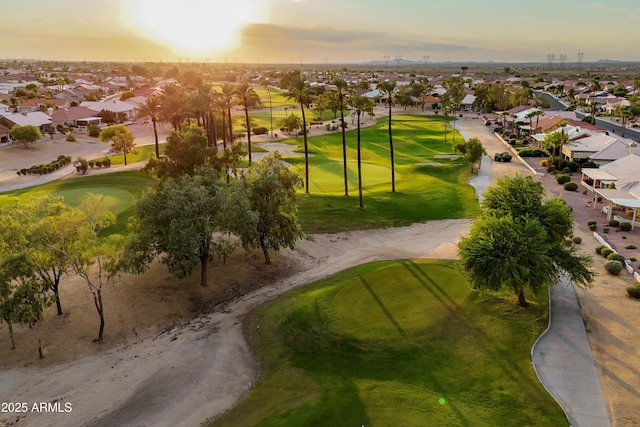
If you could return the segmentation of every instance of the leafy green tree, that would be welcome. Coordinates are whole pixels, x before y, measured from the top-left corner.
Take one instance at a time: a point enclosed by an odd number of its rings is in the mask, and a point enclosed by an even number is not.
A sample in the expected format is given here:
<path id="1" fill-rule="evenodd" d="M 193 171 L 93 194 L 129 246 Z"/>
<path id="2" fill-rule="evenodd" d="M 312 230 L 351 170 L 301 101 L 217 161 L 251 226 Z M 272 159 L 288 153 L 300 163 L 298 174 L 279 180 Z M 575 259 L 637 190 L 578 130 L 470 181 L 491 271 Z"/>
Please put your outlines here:
<path id="1" fill-rule="evenodd" d="M 175 177 L 184 174 L 193 175 L 203 166 L 207 164 L 216 151 L 216 147 L 209 147 L 207 137 L 205 132 L 202 128 L 195 125 L 191 125 L 180 131 L 172 130 L 167 138 L 167 143 L 165 149 L 165 156 L 160 160 L 159 174 L 163 176 L 171 176 Z"/>
<path id="2" fill-rule="evenodd" d="M 564 239 L 571 234 L 574 220 L 570 207 L 562 199 L 545 200 L 543 186 L 531 178 L 518 176 L 499 178 L 495 185 L 485 191 L 482 204 L 483 213 L 472 225 L 469 235 L 460 239 L 459 248 L 460 267 L 473 287 L 497 290 L 503 287 L 513 288 L 521 307 L 527 306 L 524 290 L 529 289 L 535 293 L 554 284 L 561 277 L 566 275 L 578 285 L 587 286 L 593 281 L 594 273 L 588 269 L 592 258 L 580 254 L 572 247 L 565 247 Z"/>
<path id="3" fill-rule="evenodd" d="M 358 180 L 359 202 L 359 207 L 364 208 L 363 200 L 362 181 L 361 154 L 361 130 L 360 119 L 363 114 L 366 113 L 373 117 L 373 103 L 370 99 L 363 96 L 357 96 L 350 98 L 349 103 L 356 115 L 357 123 L 357 160 Z"/>
<path id="4" fill-rule="evenodd" d="M 336 86 L 333 98 L 337 100 L 337 105 L 340 112 L 340 118 L 342 142 L 343 166 L 344 188 L 344 195 L 348 196 L 347 156 L 346 147 L 347 149 L 346 138 L 346 131 L 344 117 L 345 102 L 351 94 L 350 93 L 347 82 L 342 78 L 336 78 L 332 80 L 332 84 Z"/>
<path id="5" fill-rule="evenodd" d="M 235 89 L 235 93 L 245 111 L 245 118 L 247 133 L 249 166 L 252 162 L 251 139 L 251 125 L 248 110 L 257 106 L 260 102 L 260 98 L 253 88 L 247 83 L 240 83 Z"/>
<path id="6" fill-rule="evenodd" d="M 271 264 L 268 249 L 278 251 L 283 247 L 294 248 L 296 241 L 304 236 L 297 217 L 296 189 L 302 187 L 302 181 L 296 172 L 290 170 L 277 153 L 272 153 L 250 167 L 243 177 L 243 182 L 248 190 L 248 196 L 251 204 L 251 208 L 258 216 L 256 227 L 247 234 L 241 236 L 243 244 L 246 248 L 258 247 L 262 249 L 266 264 Z"/>
<path id="7" fill-rule="evenodd" d="M 93 297 L 94 304 L 100 320 L 98 335 L 94 342 L 103 342 L 105 323 L 103 293 L 106 288 L 112 283 L 120 270 L 120 264 L 125 238 L 117 233 L 104 238 L 100 237 L 102 231 L 115 223 L 116 219 L 115 215 L 101 206 L 100 201 L 101 196 L 89 193 L 81 199 L 80 206 L 60 213 L 59 221 L 67 227 L 74 227 L 76 231 L 73 239 L 67 240 L 60 237 L 52 237 L 52 247 L 66 257 L 73 271 L 86 282 L 87 286 Z M 58 230 L 62 234 L 66 234 L 65 230 Z"/>
<path id="8" fill-rule="evenodd" d="M 562 146 L 568 139 L 563 129 L 560 132 L 556 131 L 547 133 L 544 138 L 541 142 L 541 148 L 549 153 L 551 157 L 555 156 L 561 152 Z"/>
<path id="9" fill-rule="evenodd" d="M 474 137 L 465 142 L 458 143 L 454 145 L 454 150 L 462 153 L 466 161 L 468 161 L 471 165 L 471 171 L 473 172 L 475 164 L 481 160 L 482 156 L 486 154 L 486 152 L 480 140 Z"/>
<path id="10" fill-rule="evenodd" d="M 160 158 L 159 147 L 159 141 L 157 129 L 157 122 L 160 117 L 161 109 L 160 99 L 157 96 L 153 95 L 148 98 L 145 101 L 140 107 L 138 111 L 138 118 L 149 117 L 152 123 L 153 128 L 154 132 L 155 148 L 156 159 Z"/>
<path id="11" fill-rule="evenodd" d="M 389 142 L 390 154 L 391 172 L 391 176 L 392 192 L 395 192 L 395 172 L 394 151 L 392 133 L 392 108 L 393 98 L 396 86 L 396 81 L 384 81 L 378 83 L 377 86 L 378 90 L 387 96 L 388 110 L 388 128 Z"/>
<path id="12" fill-rule="evenodd" d="M 30 125 L 21 126 L 19 125 L 14 125 L 10 130 L 10 137 L 14 140 L 22 143 L 25 148 L 29 148 L 35 142 L 43 137 L 42 133 L 40 131 L 36 126 Z"/>
<path id="13" fill-rule="evenodd" d="M 298 73 L 291 77 L 291 82 L 286 97 L 290 99 L 294 100 L 300 104 L 302 116 L 302 123 L 304 147 L 305 163 L 305 193 L 309 195 L 309 158 L 307 136 L 305 111 L 304 107 L 312 103 L 314 97 L 310 85 L 301 73 Z"/>
<path id="14" fill-rule="evenodd" d="M 125 125 L 119 124 L 106 127 L 99 133 L 99 139 L 103 142 L 107 143 L 112 140 L 111 149 L 116 152 L 122 152 L 124 155 L 124 164 L 127 165 L 127 153 L 131 151 L 135 146 L 134 139 L 134 135 Z"/>
<path id="15" fill-rule="evenodd" d="M 232 233 L 239 235 L 248 234 L 247 228 L 255 227 L 257 216 L 251 209 L 246 189 L 237 180 L 228 185 L 210 171 L 202 170 L 193 176 L 183 175 L 162 181 L 157 188 L 146 192 L 136 204 L 136 214 L 131 224 L 131 228 L 135 237 L 127 247 L 127 269 L 141 274 L 156 255 L 161 255 L 163 263 L 167 265 L 169 271 L 179 278 L 189 277 L 199 261 L 201 267 L 200 282 L 202 286 L 208 286 L 207 271 L 208 262 L 215 256 L 226 258 L 236 248 L 236 242 L 227 234 Z"/>
<path id="16" fill-rule="evenodd" d="M 292 129 L 298 131 L 302 126 L 302 121 L 301 117 L 295 114 L 288 114 L 286 117 L 279 120 L 278 125 L 282 128 L 286 129 L 289 135 Z"/>

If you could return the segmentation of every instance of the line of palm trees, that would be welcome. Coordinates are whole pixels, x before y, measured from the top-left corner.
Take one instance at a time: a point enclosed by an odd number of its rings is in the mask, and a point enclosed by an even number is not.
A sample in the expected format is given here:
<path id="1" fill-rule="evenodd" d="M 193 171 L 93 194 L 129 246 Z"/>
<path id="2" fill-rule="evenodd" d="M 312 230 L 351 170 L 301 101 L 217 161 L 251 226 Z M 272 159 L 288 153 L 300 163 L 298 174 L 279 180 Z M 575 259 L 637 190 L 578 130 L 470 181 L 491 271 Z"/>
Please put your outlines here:
<path id="1" fill-rule="evenodd" d="M 364 96 L 355 96 L 345 79 L 339 77 L 332 79 L 331 84 L 336 87 L 330 94 L 336 98 L 339 107 L 342 141 L 344 195 L 349 197 L 348 180 L 347 155 L 344 114 L 346 107 L 350 107 L 357 118 L 357 159 L 359 206 L 363 209 L 361 150 L 361 124 L 360 119 L 362 115 L 367 114 L 373 117 L 373 110 L 374 104 L 373 100 Z M 302 117 L 303 138 L 305 161 L 305 192 L 309 195 L 309 172 L 308 149 L 305 107 L 309 107 L 313 101 L 313 90 L 302 74 L 299 73 L 292 77 L 287 95 L 288 99 L 294 100 L 300 104 Z M 392 133 L 392 113 L 391 109 L 396 87 L 396 81 L 384 81 L 377 84 L 379 91 L 386 96 L 389 110 L 388 119 L 388 128 L 391 170 L 391 191 L 395 193 L 395 166 Z"/>
<path id="2" fill-rule="evenodd" d="M 155 142 L 155 156 L 160 158 L 157 128 L 157 122 L 169 123 L 176 131 L 180 131 L 182 124 L 186 119 L 195 120 L 197 124 L 205 129 L 209 146 L 217 146 L 218 140 L 222 139 L 224 149 L 234 141 L 233 124 L 231 110 L 234 105 L 240 105 L 244 108 L 247 133 L 249 164 L 252 160 L 251 141 L 251 123 L 248 110 L 260 105 L 260 98 L 250 84 L 246 83 L 233 84 L 229 83 L 223 83 L 218 90 L 211 84 L 200 81 L 192 86 L 180 86 L 176 84 L 165 85 L 160 93 L 150 96 L 140 107 L 138 111 L 138 118 L 149 118 L 153 126 Z"/>
<path id="3" fill-rule="evenodd" d="M 183 87 L 176 84 L 167 84 L 159 94 L 150 96 L 139 109 L 138 117 L 148 117 L 153 124 L 156 156 L 160 157 L 157 129 L 157 122 L 169 123 L 178 132 L 185 119 L 194 119 L 198 125 L 204 127 L 208 140 L 209 146 L 215 146 L 220 138 L 225 149 L 234 139 L 232 124 L 231 108 L 235 105 L 241 105 L 244 109 L 247 133 L 249 165 L 252 161 L 251 138 L 251 122 L 248 110 L 260 105 L 260 98 L 249 83 L 232 84 L 223 82 L 218 91 L 210 84 L 201 81 L 189 87 Z M 362 193 L 360 117 L 366 114 L 373 116 L 374 100 L 363 96 L 356 96 L 344 78 L 335 77 L 330 83 L 336 88 L 330 93 L 338 101 L 341 123 L 344 190 L 344 195 L 349 196 L 348 181 L 346 132 L 345 128 L 344 109 L 351 108 L 357 117 L 358 126 L 357 133 L 357 157 L 359 206 L 364 207 Z M 301 107 L 305 166 L 304 188 L 306 193 L 310 193 L 309 180 L 309 156 L 305 107 L 309 108 L 315 97 L 311 85 L 301 72 L 291 77 L 285 97 L 298 103 Z M 396 91 L 396 81 L 384 81 L 377 84 L 380 92 L 386 96 L 388 107 L 388 127 L 391 173 L 391 191 L 395 193 L 395 165 L 392 132 L 392 113 L 391 109 Z"/>

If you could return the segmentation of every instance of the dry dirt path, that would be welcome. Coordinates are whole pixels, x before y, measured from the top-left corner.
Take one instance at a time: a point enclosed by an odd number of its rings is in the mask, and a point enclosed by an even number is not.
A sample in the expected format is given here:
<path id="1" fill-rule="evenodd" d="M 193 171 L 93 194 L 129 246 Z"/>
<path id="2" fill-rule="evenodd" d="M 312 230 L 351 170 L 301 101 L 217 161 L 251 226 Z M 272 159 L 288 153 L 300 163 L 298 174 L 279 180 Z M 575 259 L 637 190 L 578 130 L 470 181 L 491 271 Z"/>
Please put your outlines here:
<path id="1" fill-rule="evenodd" d="M 4 401 L 33 403 L 51 402 L 70 403 L 72 411 L 63 413 L 41 413 L 29 410 L 26 414 L 0 414 L 0 424 L 28 426 L 123 426 L 127 425 L 158 426 L 194 426 L 229 409 L 248 391 L 258 372 L 242 330 L 242 322 L 247 313 L 259 305 L 291 289 L 332 275 L 341 270 L 370 261 L 417 258 L 455 258 L 458 237 L 468 230 L 469 220 L 444 220 L 412 225 L 408 227 L 314 235 L 313 240 L 302 242 L 296 251 L 288 254 L 293 261 L 303 263 L 305 270 L 274 285 L 264 287 L 237 300 L 223 310 L 202 316 L 151 338 L 108 351 L 99 357 L 90 357 L 56 366 L 44 368 L 32 367 L 0 372 L 0 394 Z"/>

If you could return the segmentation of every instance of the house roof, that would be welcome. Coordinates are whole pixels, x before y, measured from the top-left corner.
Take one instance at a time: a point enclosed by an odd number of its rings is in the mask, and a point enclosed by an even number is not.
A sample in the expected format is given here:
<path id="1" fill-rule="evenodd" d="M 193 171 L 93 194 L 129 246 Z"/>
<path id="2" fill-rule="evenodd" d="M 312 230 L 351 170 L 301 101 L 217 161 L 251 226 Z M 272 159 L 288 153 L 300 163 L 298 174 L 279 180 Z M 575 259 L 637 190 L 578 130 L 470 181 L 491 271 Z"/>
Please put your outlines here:
<path id="1" fill-rule="evenodd" d="M 59 107 L 61 107 L 67 104 L 67 101 L 63 99 L 58 99 L 54 98 L 50 99 L 40 99 L 34 98 L 32 99 L 28 99 L 21 103 L 20 106 L 29 107 L 39 107 L 40 105 L 49 104 Z"/>
<path id="2" fill-rule="evenodd" d="M 8 115 L 2 116 L 12 123 L 20 126 L 31 125 L 37 126 L 37 127 L 48 124 L 51 124 L 51 117 L 43 112 L 37 111 L 38 112 L 20 113 L 15 113 Z"/>
<path id="3" fill-rule="evenodd" d="M 95 111 L 85 107 L 79 106 L 65 108 L 54 110 L 51 116 L 54 122 L 61 122 L 72 121 L 91 117 L 95 116 Z"/>
<path id="4" fill-rule="evenodd" d="M 605 147 L 600 151 L 588 157 L 592 160 L 602 160 L 614 161 L 623 157 L 629 154 L 629 144 L 619 140 L 616 140 L 615 142 Z"/>
<path id="5" fill-rule="evenodd" d="M 468 94 L 462 99 L 461 104 L 462 105 L 470 105 L 474 103 L 476 99 L 476 96 L 474 95 Z"/>
<path id="6" fill-rule="evenodd" d="M 600 167 L 600 170 L 607 172 L 616 177 L 620 181 L 625 181 L 628 177 L 636 175 L 640 169 L 640 157 L 634 154 L 629 154 L 621 158 Z"/>
<path id="7" fill-rule="evenodd" d="M 79 105 L 97 112 L 104 110 L 111 111 L 115 113 L 126 112 L 130 112 L 136 109 L 135 105 L 115 99 L 108 101 L 84 101 Z"/>
<path id="8" fill-rule="evenodd" d="M 618 189 L 595 189 L 596 193 L 602 196 L 608 200 L 613 203 L 624 207 L 633 208 L 640 208 L 640 199 L 633 194 L 627 191 Z"/>

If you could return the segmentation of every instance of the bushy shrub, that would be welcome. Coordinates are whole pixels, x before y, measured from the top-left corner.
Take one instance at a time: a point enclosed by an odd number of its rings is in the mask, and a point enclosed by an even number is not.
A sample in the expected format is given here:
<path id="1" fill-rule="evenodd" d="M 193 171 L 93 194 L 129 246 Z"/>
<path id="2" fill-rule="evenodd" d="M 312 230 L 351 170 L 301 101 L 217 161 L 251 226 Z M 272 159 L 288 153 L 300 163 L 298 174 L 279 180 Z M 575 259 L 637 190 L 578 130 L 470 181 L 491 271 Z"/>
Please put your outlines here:
<path id="1" fill-rule="evenodd" d="M 609 220 L 608 225 L 611 227 L 618 227 L 619 225 L 619 221 L 614 219 L 610 219 L 612 220 Z"/>
<path id="2" fill-rule="evenodd" d="M 529 148 L 525 148 L 521 150 L 517 153 L 522 157 L 544 157 L 548 156 L 548 153 L 538 149 Z"/>
<path id="3" fill-rule="evenodd" d="M 614 253 L 615 252 L 611 249 L 607 247 L 605 247 L 600 251 L 600 255 L 601 255 L 606 258 L 612 253 Z"/>
<path id="4" fill-rule="evenodd" d="M 514 145 L 518 143 L 518 140 L 515 138 L 510 138 L 509 143 L 510 145 Z"/>
<path id="5" fill-rule="evenodd" d="M 627 294 L 631 297 L 636 299 L 640 299 L 640 283 L 628 287 L 626 288 Z"/>
<path id="6" fill-rule="evenodd" d="M 566 167 L 565 167 L 563 168 L 562 169 L 562 173 L 565 174 L 570 175 L 571 173 L 571 172 L 570 168 Z"/>
<path id="7" fill-rule="evenodd" d="M 624 262 L 626 258 L 622 255 L 618 253 L 614 252 L 610 254 L 607 257 L 608 260 L 616 260 L 622 262 Z"/>
<path id="8" fill-rule="evenodd" d="M 268 133 L 268 129 L 265 127 L 254 127 L 256 128 L 252 128 L 252 133 L 255 135 L 261 135 L 266 134 Z"/>
<path id="9" fill-rule="evenodd" d="M 512 159 L 512 155 L 507 152 L 503 152 L 501 153 L 496 153 L 494 157 L 494 160 L 500 162 L 510 162 Z"/>
<path id="10" fill-rule="evenodd" d="M 610 229 L 606 227 L 604 229 L 603 227 L 603 232 L 605 233 L 609 233 Z"/>
<path id="11" fill-rule="evenodd" d="M 539 165 L 543 167 L 547 167 L 548 161 L 547 159 L 542 159 L 544 160 L 540 160 Z M 521 151 L 520 154 L 521 156 Z"/>
<path id="12" fill-rule="evenodd" d="M 627 222 L 622 222 L 621 224 L 620 222 L 618 226 L 621 231 L 630 231 L 631 229 L 631 223 Z"/>
<path id="13" fill-rule="evenodd" d="M 591 231 L 595 231 L 597 228 L 597 224 L 591 224 L 588 226 Z"/>
<path id="14" fill-rule="evenodd" d="M 578 236 L 574 236 L 572 240 L 574 244 L 580 244 L 582 242 L 582 238 Z"/>
<path id="15" fill-rule="evenodd" d="M 607 272 L 608 273 L 614 275 L 618 275 L 622 272 L 623 266 L 622 262 L 615 260 L 610 260 L 606 262 L 605 261 L 604 267 Z"/>
<path id="16" fill-rule="evenodd" d="M 598 168 L 599 166 L 599 165 L 592 161 L 587 161 L 580 166 L 583 168 Z"/>
<path id="17" fill-rule="evenodd" d="M 574 182 L 568 182 L 564 184 L 563 188 L 568 191 L 576 191 L 578 188 L 578 184 Z"/>
<path id="18" fill-rule="evenodd" d="M 569 161 L 568 163 L 567 161 L 567 167 L 569 168 L 570 172 L 577 172 L 579 168 L 579 166 L 577 162 L 573 161 Z"/>
<path id="19" fill-rule="evenodd" d="M 565 174 L 560 174 L 556 176 L 556 179 L 557 183 L 562 185 L 563 184 L 568 183 L 571 179 L 569 175 Z"/>
<path id="20" fill-rule="evenodd" d="M 549 173 L 553 174 L 557 174 L 557 169 L 555 165 L 551 164 L 547 167 L 546 171 Z"/>
<path id="21" fill-rule="evenodd" d="M 631 257 L 627 259 L 631 262 L 633 262 L 637 261 L 637 258 L 633 257 Z"/>
<path id="22" fill-rule="evenodd" d="M 595 252 L 600 255 L 602 250 L 607 247 L 604 245 L 600 244 L 595 247 Z"/>
<path id="23" fill-rule="evenodd" d="M 593 225 L 597 224 L 597 220 L 588 220 L 587 225 Z"/>
<path id="24" fill-rule="evenodd" d="M 88 135 L 91 137 L 99 137 L 100 132 L 100 128 L 96 125 L 94 124 L 92 124 L 88 126 Z"/>
<path id="25" fill-rule="evenodd" d="M 627 244 L 629 245 L 625 245 L 625 249 L 636 249 L 637 247 L 638 246 L 631 244 Z"/>
<path id="26" fill-rule="evenodd" d="M 71 134 L 68 134 L 66 137 L 66 141 L 71 142 L 75 142 L 76 140 L 75 136 Z"/>

